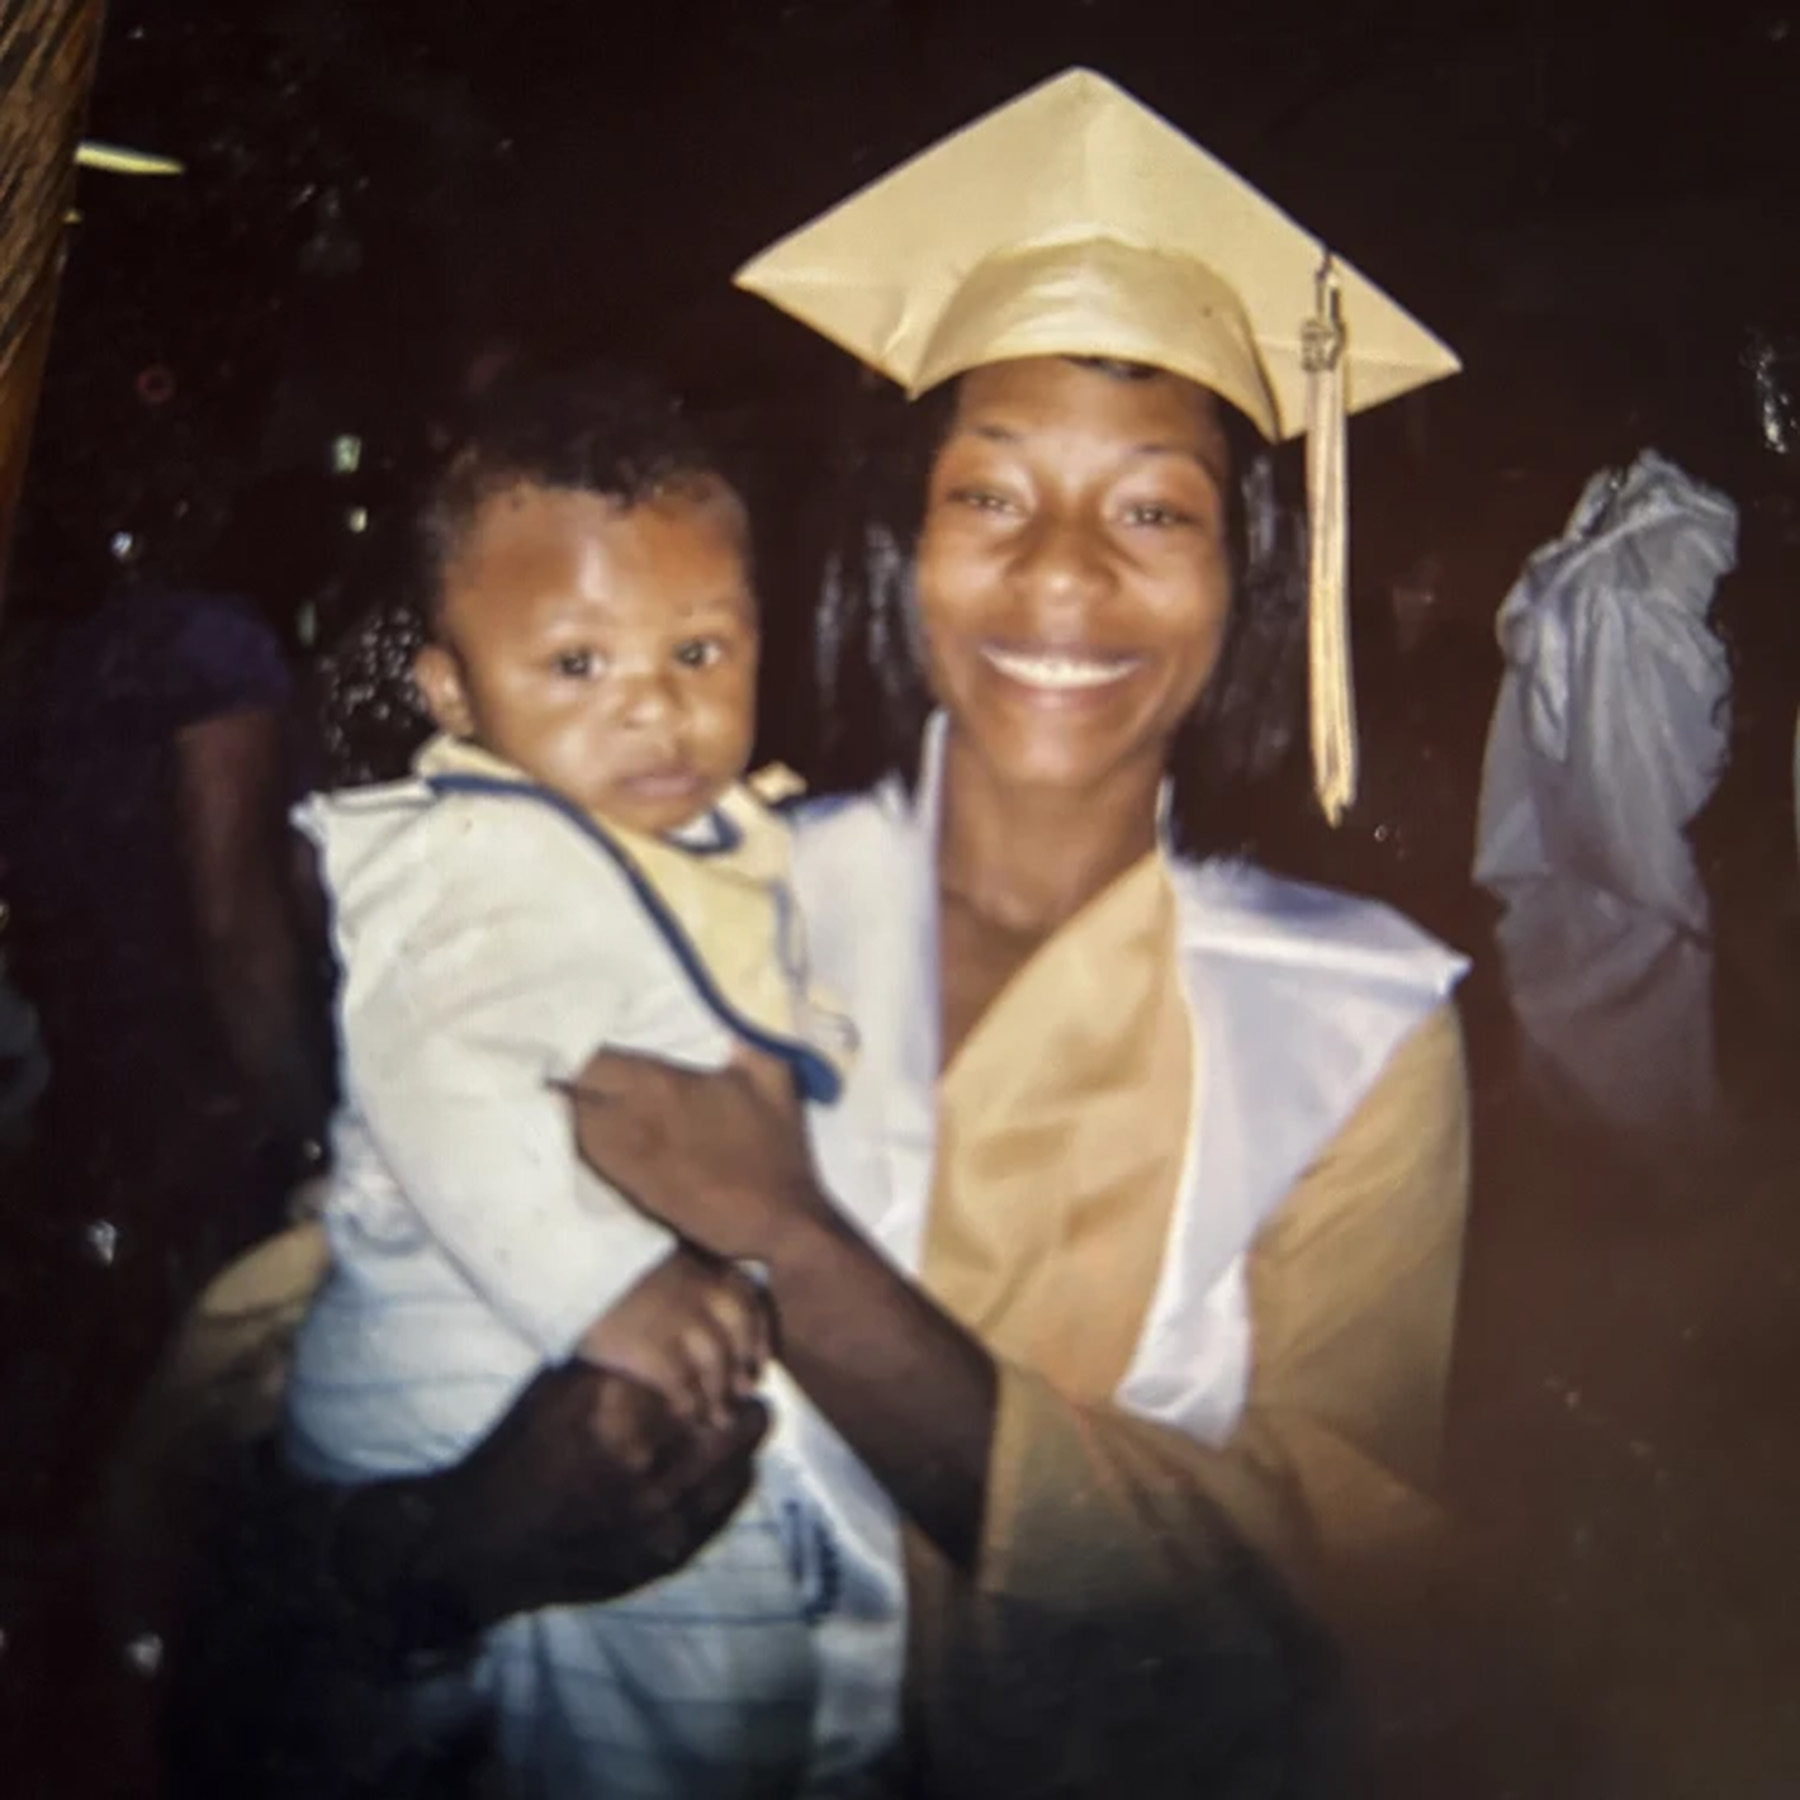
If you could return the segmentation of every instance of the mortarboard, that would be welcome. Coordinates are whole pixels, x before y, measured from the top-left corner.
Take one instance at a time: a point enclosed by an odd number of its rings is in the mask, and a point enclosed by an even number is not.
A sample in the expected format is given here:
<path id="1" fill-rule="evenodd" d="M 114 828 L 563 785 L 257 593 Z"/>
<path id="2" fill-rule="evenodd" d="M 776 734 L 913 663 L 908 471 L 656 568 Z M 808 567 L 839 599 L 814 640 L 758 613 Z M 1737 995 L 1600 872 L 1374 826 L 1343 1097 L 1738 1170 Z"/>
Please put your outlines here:
<path id="1" fill-rule="evenodd" d="M 1245 413 L 1272 442 L 1306 433 L 1311 555 L 1309 654 L 1314 772 L 1321 802 L 1334 823 L 1354 798 L 1356 752 L 1347 637 L 1344 417 L 1457 371 L 1451 351 L 1236 174 L 1103 76 L 1078 68 L 1051 79 L 928 149 L 753 259 L 735 279 L 917 395 L 976 366 L 1039 355 L 1101 356 L 1145 363 L 1200 382 Z"/>

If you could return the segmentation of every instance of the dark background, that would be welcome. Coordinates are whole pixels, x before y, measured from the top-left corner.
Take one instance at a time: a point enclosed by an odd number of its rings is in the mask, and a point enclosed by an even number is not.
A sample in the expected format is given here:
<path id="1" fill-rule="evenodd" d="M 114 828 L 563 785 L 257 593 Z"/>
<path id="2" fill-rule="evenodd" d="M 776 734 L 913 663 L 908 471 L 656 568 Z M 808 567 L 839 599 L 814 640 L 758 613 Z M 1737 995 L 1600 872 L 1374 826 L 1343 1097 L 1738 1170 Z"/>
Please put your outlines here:
<path id="1" fill-rule="evenodd" d="M 1231 10 L 1158 0 L 711 0 L 635 5 L 240 0 L 228 8 L 165 0 L 114 0 L 90 133 L 181 157 L 189 172 L 172 182 L 85 175 L 10 605 L 26 617 L 67 612 L 104 581 L 113 533 L 133 530 L 150 565 L 179 563 L 256 473 L 324 467 L 334 435 L 364 439 L 364 466 L 343 491 L 377 529 L 339 542 L 343 610 L 389 579 L 377 552 L 423 438 L 469 358 L 501 339 L 552 361 L 598 356 L 650 364 L 749 449 L 773 645 L 769 748 L 788 752 L 816 559 L 804 528 L 827 498 L 855 373 L 839 353 L 728 284 L 743 258 L 937 136 L 1074 61 L 1100 67 L 1191 132 L 1430 323 L 1464 355 L 1466 376 L 1356 425 L 1355 585 L 1365 614 L 1422 558 L 1432 558 L 1434 612 L 1480 638 L 1526 552 L 1558 529 L 1587 473 L 1653 443 L 1788 530 L 1795 461 L 1767 447 L 1746 360 L 1759 340 L 1788 352 L 1800 327 L 1800 235 L 1793 231 L 1800 24 L 1779 5 L 1315 4 L 1292 0 Z M 1775 720 L 1748 756 L 1772 796 L 1790 692 L 1739 693 L 1747 724 Z M 1380 739 L 1389 697 L 1372 653 L 1363 695 L 1376 760 L 1364 834 L 1406 804 L 1381 792 Z M 1383 853 L 1295 849 L 1324 873 L 1380 885 Z M 1784 607 L 1769 605 L 1749 629 L 1770 634 L 1756 667 L 1789 658 Z M 1465 868 L 1469 820 L 1443 821 L 1445 870 Z M 146 401 L 143 372 L 170 397 Z"/>
<path id="2" fill-rule="evenodd" d="M 127 509 L 137 487 L 191 499 L 268 466 L 322 458 L 331 433 L 355 430 L 395 457 L 456 368 L 486 338 L 506 334 L 545 354 L 646 358 L 710 408 L 758 407 L 761 437 L 805 444 L 844 359 L 726 282 L 742 258 L 941 133 L 1075 60 L 1097 65 L 1190 131 L 1425 318 L 1465 355 L 1470 375 L 1428 398 L 1430 489 L 1358 511 L 1372 545 L 1479 527 L 1512 554 L 1543 534 L 1594 461 L 1652 434 L 1712 437 L 1702 460 L 1755 462 L 1755 427 L 1740 357 L 1752 328 L 1780 335 L 1795 319 L 1796 24 L 1778 6 L 1266 5 L 1229 10 L 1160 0 L 699 0 L 643 6 L 242 0 L 230 7 L 114 0 L 91 134 L 180 156 L 189 172 L 176 182 L 85 176 L 31 496 L 41 545 L 53 521 L 79 536 Z M 1358 474 L 1379 484 L 1399 407 L 1360 429 Z M 1505 502 L 1524 475 L 1541 470 L 1556 502 L 1547 518 Z M 133 382 L 151 364 L 175 376 L 173 398 L 146 406 Z M 35 593 L 55 581 L 39 556 L 17 576 Z M 1466 604 L 1486 615 L 1499 594 L 1470 587 Z"/>

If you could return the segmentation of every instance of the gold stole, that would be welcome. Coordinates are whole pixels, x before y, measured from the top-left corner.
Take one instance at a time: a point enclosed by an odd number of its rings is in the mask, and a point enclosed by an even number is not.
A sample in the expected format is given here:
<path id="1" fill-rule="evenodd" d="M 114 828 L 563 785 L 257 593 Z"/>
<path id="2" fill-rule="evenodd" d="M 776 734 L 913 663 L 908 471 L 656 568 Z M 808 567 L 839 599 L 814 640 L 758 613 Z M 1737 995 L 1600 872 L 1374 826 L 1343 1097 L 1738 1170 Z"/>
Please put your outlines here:
<path id="1" fill-rule="evenodd" d="M 1037 1371 L 1073 1400 L 1108 1400 L 1127 1373 L 1158 1278 L 1190 1139 L 1196 1069 L 1194 1039 L 1179 976 L 1176 898 L 1161 853 L 1152 853 L 1113 883 L 1037 951 L 1001 992 L 939 1078 L 934 1182 L 922 1267 L 925 1288 L 997 1356 Z"/>

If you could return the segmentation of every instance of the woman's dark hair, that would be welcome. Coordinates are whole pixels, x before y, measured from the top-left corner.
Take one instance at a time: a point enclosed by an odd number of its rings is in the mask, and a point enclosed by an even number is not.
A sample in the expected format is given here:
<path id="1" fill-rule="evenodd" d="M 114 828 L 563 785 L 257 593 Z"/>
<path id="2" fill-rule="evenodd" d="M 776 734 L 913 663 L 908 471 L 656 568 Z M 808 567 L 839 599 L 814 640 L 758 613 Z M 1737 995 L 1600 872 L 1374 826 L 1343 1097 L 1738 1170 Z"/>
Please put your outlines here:
<path id="1" fill-rule="evenodd" d="M 435 624 L 448 568 L 481 506 L 495 495 L 520 486 L 597 495 L 627 510 L 663 495 L 737 490 L 721 463 L 688 424 L 678 403 L 652 382 L 638 376 L 593 369 L 570 373 L 527 371 L 502 373 L 463 414 L 455 443 L 428 485 L 419 514 L 419 599 L 427 627 Z"/>
<path id="2" fill-rule="evenodd" d="M 931 468 L 954 413 L 953 382 L 889 419 L 877 419 L 845 469 L 851 495 L 840 506 L 845 528 L 828 549 L 815 623 L 815 742 L 806 762 L 820 792 L 856 791 L 894 773 L 911 783 L 931 701 L 913 611 L 913 564 Z M 1278 496 L 1276 458 L 1247 417 L 1221 400 L 1219 410 L 1235 479 L 1228 498 L 1227 545 L 1233 603 L 1216 671 L 1180 731 L 1171 756 L 1171 829 L 1176 849 L 1189 857 L 1255 854 L 1278 772 L 1297 736 L 1306 595 L 1300 513 Z M 1120 380 L 1153 379 L 1157 370 L 1097 359 L 1089 364 Z"/>

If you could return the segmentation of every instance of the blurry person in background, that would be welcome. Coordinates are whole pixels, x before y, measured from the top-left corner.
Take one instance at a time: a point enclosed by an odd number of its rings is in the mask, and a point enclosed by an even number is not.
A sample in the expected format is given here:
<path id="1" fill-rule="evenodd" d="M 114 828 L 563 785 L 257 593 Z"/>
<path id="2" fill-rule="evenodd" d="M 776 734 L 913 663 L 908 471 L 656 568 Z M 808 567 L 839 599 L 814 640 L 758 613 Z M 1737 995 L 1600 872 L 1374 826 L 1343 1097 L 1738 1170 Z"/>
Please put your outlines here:
<path id="1" fill-rule="evenodd" d="M 313 748 L 295 707 L 295 619 L 329 575 L 328 496 L 310 476 L 283 476 L 246 490 L 209 546 L 187 549 L 179 518 L 115 533 L 116 580 L 87 614 L 43 629 L 15 692 L 0 804 L 16 977 L 39 1011 L 54 1071 L 44 1107 L 40 1163 L 27 1214 L 10 1222 L 49 1255 L 49 1314 L 88 1341 L 73 1352 L 123 1374 L 151 1349 L 175 1311 L 221 1261 L 280 1222 L 289 1194 L 316 1168 L 330 1085 L 325 1001 L 285 822 L 289 803 L 310 784 Z M 104 1440 L 117 1380 L 85 1383 L 77 1460 Z M 68 1282 L 98 1281 L 93 1305 L 69 1305 Z"/>
<path id="2" fill-rule="evenodd" d="M 79 557 L 39 559 L 37 588 L 7 625 L 19 662 L 0 724 L 0 849 L 11 919 L 5 939 L 9 971 L 38 1014 L 51 1067 L 27 1158 L 9 1172 L 0 1211 L 0 1262 L 6 1270 L 0 1406 L 10 1452 L 0 1491 L 0 1519 L 19 1556 L 4 1603 L 16 1678 L 67 1695 L 116 1772 L 130 1762 L 144 1684 L 122 1681 L 109 1546 L 99 1534 L 103 1477 L 153 1359 L 179 1310 L 222 1261 L 281 1222 L 294 1192 L 317 1170 L 330 1089 L 326 989 L 285 825 L 288 806 L 315 780 L 295 661 L 298 613 L 327 579 L 339 542 L 317 482 L 289 476 L 244 489 L 219 531 L 202 480 L 174 504 L 145 504 L 164 464 L 138 482 L 129 513 L 90 488 L 88 535 L 113 550 L 109 579 L 86 579 Z"/>

